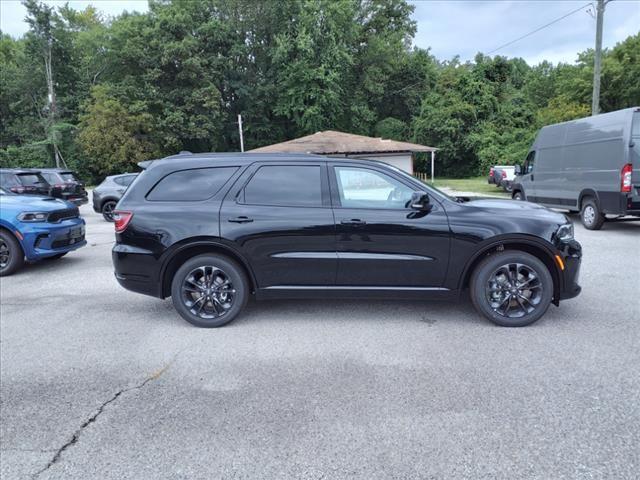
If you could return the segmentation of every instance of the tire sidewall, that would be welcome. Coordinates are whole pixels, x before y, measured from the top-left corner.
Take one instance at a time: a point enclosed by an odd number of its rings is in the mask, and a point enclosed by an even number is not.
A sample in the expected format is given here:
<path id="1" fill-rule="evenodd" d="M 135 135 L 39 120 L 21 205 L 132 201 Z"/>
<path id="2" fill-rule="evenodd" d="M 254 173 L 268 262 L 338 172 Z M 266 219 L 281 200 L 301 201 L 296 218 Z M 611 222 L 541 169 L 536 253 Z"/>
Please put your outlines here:
<path id="1" fill-rule="evenodd" d="M 6 231 L 0 230 L 0 236 L 7 245 L 10 253 L 8 265 L 4 269 L 0 271 L 0 276 L 7 276 L 16 272 L 24 263 L 24 253 L 21 246 L 16 238 Z"/>
<path id="2" fill-rule="evenodd" d="M 248 300 L 249 292 L 248 282 L 242 268 L 234 261 L 226 257 L 213 254 L 207 254 L 194 257 L 186 261 L 176 272 L 173 277 L 171 286 L 172 302 L 178 313 L 187 321 L 193 325 L 206 328 L 213 328 L 220 327 L 229 323 L 234 320 L 243 309 Z M 201 266 L 214 266 L 221 269 L 231 280 L 233 287 L 236 291 L 234 302 L 231 308 L 223 317 L 209 320 L 203 319 L 193 315 L 182 301 L 181 287 L 186 275 L 194 269 Z"/>
<path id="3" fill-rule="evenodd" d="M 602 226 L 604 222 L 604 217 L 601 212 L 596 201 L 592 198 L 588 198 L 583 201 L 582 207 L 580 212 L 580 216 L 581 222 L 586 229 L 593 230 L 599 230 Z M 593 222 L 589 223 L 585 218 L 585 213 L 589 207 L 593 209 L 595 213 Z"/>
<path id="4" fill-rule="evenodd" d="M 507 327 L 520 327 L 529 325 L 540 319 L 546 312 L 552 300 L 554 286 L 552 276 L 545 264 L 534 256 L 525 252 L 506 251 L 489 256 L 480 263 L 472 275 L 470 290 L 471 299 L 476 309 L 495 324 Z M 520 318 L 513 319 L 500 315 L 491 308 L 485 294 L 485 287 L 490 277 L 497 268 L 508 263 L 519 263 L 527 265 L 538 274 L 543 288 L 543 297 L 539 306 L 532 312 Z"/>
<path id="5" fill-rule="evenodd" d="M 118 203 L 112 200 L 108 200 L 102 205 L 101 212 L 103 216 L 104 220 L 108 221 L 109 222 L 114 222 L 113 218 L 110 218 L 105 212 L 105 207 L 110 204 L 113 204 L 112 212 L 113 210 L 117 204 Z"/>
<path id="6" fill-rule="evenodd" d="M 524 201 L 524 196 L 521 191 L 517 191 L 512 195 L 513 200 L 520 201 Z"/>

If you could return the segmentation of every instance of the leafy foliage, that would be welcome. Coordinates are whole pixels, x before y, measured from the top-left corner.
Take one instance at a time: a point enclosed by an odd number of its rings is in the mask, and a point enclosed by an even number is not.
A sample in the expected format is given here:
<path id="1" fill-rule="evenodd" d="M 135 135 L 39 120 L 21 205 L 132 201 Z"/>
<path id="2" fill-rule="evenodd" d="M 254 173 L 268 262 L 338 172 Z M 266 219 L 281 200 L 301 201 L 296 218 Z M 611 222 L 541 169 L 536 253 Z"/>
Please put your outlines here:
<path id="1" fill-rule="evenodd" d="M 491 164 L 521 162 L 540 126 L 590 114 L 593 51 L 580 52 L 574 65 L 543 63 L 532 67 L 523 60 L 478 54 L 472 62 L 439 61 L 427 50 L 411 47 L 417 24 L 412 20 L 413 6 L 404 0 L 150 0 L 150 11 L 105 18 L 93 6 L 79 12 L 67 6 L 52 7 L 34 0 L 26 0 L 31 30 L 19 40 L 0 34 L 0 165 L 42 166 L 53 164 L 55 144 L 69 165 L 91 182 L 105 175 L 133 169 L 138 161 L 183 150 L 200 151 L 240 150 L 236 115 L 243 115 L 245 147 L 249 149 L 328 129 L 417 142 L 438 147 L 436 175 L 456 176 L 480 174 Z M 640 33 L 604 52 L 601 106 L 604 112 L 640 104 Z M 44 56 L 50 46 L 56 115 L 51 115 Z"/>

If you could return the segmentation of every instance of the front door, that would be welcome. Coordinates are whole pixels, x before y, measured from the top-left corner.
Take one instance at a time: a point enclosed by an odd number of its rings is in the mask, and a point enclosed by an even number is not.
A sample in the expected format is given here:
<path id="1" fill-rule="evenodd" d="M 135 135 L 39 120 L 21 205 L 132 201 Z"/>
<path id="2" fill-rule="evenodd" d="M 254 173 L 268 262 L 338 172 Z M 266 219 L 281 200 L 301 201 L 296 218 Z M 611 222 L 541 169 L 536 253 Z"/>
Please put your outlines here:
<path id="1" fill-rule="evenodd" d="M 417 211 L 410 208 L 410 200 L 415 188 L 383 169 L 336 163 L 329 168 L 335 219 L 338 257 L 337 286 L 404 287 L 439 287 L 443 284 L 448 264 L 450 235 L 447 217 L 442 207 L 435 198 L 431 198 L 431 208 L 427 211 Z"/>
<path id="2" fill-rule="evenodd" d="M 331 207 L 326 166 L 324 162 L 312 163 L 306 161 L 298 164 L 259 163 L 249 167 L 227 195 L 221 208 L 220 229 L 222 237 L 240 246 L 241 252 L 253 268 L 259 288 L 263 289 L 302 286 L 325 286 L 334 285 L 337 265 L 334 218 Z"/>
<path id="3" fill-rule="evenodd" d="M 531 150 L 527 156 L 523 165 L 523 170 L 518 183 L 520 183 L 524 190 L 526 200 L 535 201 L 536 195 L 535 182 L 534 164 L 535 166 L 536 152 Z"/>

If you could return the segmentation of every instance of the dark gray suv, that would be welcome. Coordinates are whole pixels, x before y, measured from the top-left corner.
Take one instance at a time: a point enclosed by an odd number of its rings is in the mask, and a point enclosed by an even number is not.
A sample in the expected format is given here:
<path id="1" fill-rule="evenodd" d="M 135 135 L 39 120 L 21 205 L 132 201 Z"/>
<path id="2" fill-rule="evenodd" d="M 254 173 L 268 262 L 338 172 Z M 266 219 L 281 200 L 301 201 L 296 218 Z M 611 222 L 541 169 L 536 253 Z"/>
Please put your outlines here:
<path id="1" fill-rule="evenodd" d="M 101 213 L 106 221 L 113 222 L 113 211 L 116 205 L 128 187 L 138 175 L 137 173 L 127 173 L 125 174 L 115 175 L 106 177 L 104 181 L 93 190 L 93 208 L 96 213 Z"/>

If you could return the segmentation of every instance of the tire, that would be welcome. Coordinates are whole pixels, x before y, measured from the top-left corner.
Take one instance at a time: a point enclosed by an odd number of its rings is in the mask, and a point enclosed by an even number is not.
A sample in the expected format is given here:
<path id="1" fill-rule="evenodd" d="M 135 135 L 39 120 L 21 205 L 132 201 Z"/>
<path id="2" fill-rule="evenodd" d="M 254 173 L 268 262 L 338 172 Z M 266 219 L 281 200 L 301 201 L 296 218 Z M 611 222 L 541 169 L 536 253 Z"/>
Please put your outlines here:
<path id="1" fill-rule="evenodd" d="M 497 325 L 507 327 L 521 327 L 529 325 L 535 322 L 545 314 L 552 300 L 554 286 L 552 277 L 546 265 L 536 257 L 523 251 L 505 251 L 489 256 L 481 261 L 472 273 L 470 285 L 470 294 L 472 302 L 477 311 Z M 524 287 L 510 289 L 509 285 L 514 285 L 514 278 L 518 285 L 524 285 Z"/>
<path id="2" fill-rule="evenodd" d="M 513 200 L 522 201 L 526 200 L 522 192 L 517 190 L 513 192 L 512 197 Z"/>
<path id="3" fill-rule="evenodd" d="M 241 267 L 235 262 L 227 257 L 213 254 L 206 254 L 194 257 L 186 261 L 176 272 L 172 280 L 171 291 L 173 305 L 180 315 L 188 322 L 198 327 L 211 328 L 220 327 L 229 323 L 236 318 L 246 304 L 249 296 L 249 288 L 248 281 Z M 198 302 L 201 297 L 204 301 Z M 227 281 L 229 285 L 223 286 Z"/>
<path id="4" fill-rule="evenodd" d="M 109 222 L 114 222 L 113 215 L 113 210 L 114 210 L 117 203 L 116 201 L 112 200 L 108 200 L 102 205 L 101 212 L 103 216 L 104 220 L 108 221 Z"/>
<path id="5" fill-rule="evenodd" d="M 506 182 L 501 186 L 503 186 L 503 190 L 508 193 L 511 193 L 513 188 L 512 189 L 512 185 L 510 182 Z"/>
<path id="6" fill-rule="evenodd" d="M 24 253 L 17 239 L 10 233 L 4 230 L 0 230 L 0 276 L 7 276 L 14 273 L 24 265 Z"/>
<path id="7" fill-rule="evenodd" d="M 580 215 L 581 221 L 584 227 L 590 230 L 600 230 L 605 222 L 605 216 L 600 210 L 597 203 L 593 197 L 588 197 L 583 200 Z"/>

